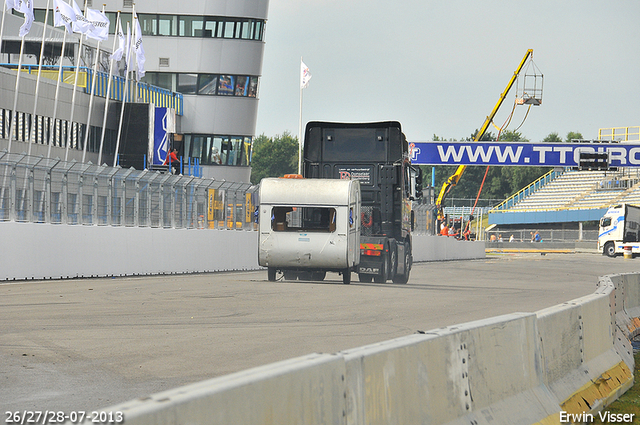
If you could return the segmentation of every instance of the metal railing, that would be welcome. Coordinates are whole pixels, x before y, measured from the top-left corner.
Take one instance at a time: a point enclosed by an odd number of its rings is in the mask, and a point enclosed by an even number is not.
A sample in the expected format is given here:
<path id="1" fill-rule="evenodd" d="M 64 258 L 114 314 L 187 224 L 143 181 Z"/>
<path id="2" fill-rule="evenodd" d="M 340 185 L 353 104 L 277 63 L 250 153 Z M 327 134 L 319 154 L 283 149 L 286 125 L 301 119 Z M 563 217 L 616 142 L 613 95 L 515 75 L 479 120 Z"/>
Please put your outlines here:
<path id="1" fill-rule="evenodd" d="M 598 132 L 598 140 L 605 141 L 640 141 L 640 126 L 633 126 L 631 127 L 620 127 L 604 128 L 600 128 Z"/>
<path id="2" fill-rule="evenodd" d="M 514 230 L 493 230 L 485 232 L 484 238 L 488 241 L 491 240 L 491 235 L 495 235 L 496 241 L 509 242 L 512 235 L 515 242 L 531 242 L 533 235 L 537 232 L 540 234 L 542 242 L 574 242 L 578 241 L 593 242 L 598 241 L 598 229 L 586 229 L 582 230 L 576 229 L 545 229 L 526 228 Z"/>
<path id="3" fill-rule="evenodd" d="M 529 185 L 508 198 L 494 208 L 492 212 L 496 212 L 509 209 L 522 200 L 537 191 L 563 173 L 554 170 L 553 169 Z"/>
<path id="4" fill-rule="evenodd" d="M 183 94 L 141 82 L 128 80 L 126 85 L 124 77 L 113 75 L 109 94 L 111 100 L 124 101 L 125 97 L 130 102 L 136 99 L 142 103 L 153 103 L 158 107 L 174 108 L 179 116 L 183 116 Z M 92 77 L 94 73 L 92 69 L 87 67 L 79 67 L 77 86 L 83 89 L 85 93 L 90 94 Z M 106 98 L 109 78 L 109 74 L 97 70 L 94 95 Z M 48 79 L 57 80 L 59 75 L 59 66 L 42 65 L 41 76 Z M 63 71 L 61 75 L 61 81 L 68 84 L 75 84 L 75 66 L 63 66 Z M 38 76 L 38 65 L 22 65 L 22 72 Z M 0 66 L 17 70 L 18 64 L 1 63 Z"/>
<path id="5" fill-rule="evenodd" d="M 257 187 L 247 183 L 240 183 L 163 173 L 157 171 L 128 169 L 83 163 L 4 152 L 0 152 L 0 221 L 10 221 L 59 224 L 175 228 L 217 228 L 253 230 Z"/>

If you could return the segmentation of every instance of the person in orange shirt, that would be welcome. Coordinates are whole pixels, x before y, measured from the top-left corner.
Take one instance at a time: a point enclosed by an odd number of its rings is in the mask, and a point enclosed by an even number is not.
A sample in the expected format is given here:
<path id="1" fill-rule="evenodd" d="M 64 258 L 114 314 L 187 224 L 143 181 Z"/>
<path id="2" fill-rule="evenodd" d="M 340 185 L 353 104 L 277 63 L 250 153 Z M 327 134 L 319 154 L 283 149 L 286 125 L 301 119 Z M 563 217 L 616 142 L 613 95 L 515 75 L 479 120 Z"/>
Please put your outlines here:
<path id="1" fill-rule="evenodd" d="M 172 148 L 167 156 L 167 158 L 165 161 L 165 165 L 170 165 L 171 169 L 175 169 L 175 174 L 179 174 L 180 172 L 180 162 L 177 156 L 177 149 L 173 148 Z"/>

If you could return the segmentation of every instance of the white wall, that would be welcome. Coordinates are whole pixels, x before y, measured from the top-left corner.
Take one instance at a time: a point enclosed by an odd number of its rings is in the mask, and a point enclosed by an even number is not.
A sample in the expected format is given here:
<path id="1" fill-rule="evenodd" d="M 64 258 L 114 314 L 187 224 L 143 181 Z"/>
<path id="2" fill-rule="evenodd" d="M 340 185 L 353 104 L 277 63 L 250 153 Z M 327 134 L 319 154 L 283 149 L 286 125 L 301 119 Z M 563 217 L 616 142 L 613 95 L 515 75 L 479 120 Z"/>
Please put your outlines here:
<path id="1" fill-rule="evenodd" d="M 6 222 L 0 224 L 0 280 L 64 278 L 71 277 L 115 276 L 257 269 L 257 232 L 222 230 L 169 229 L 98 226 L 79 226 Z"/>
<path id="2" fill-rule="evenodd" d="M 170 273 L 184 273 L 259 269 L 257 258 L 258 233 L 245 231 L 198 229 L 162 229 L 154 228 L 40 224 L 33 223 L 0 222 L 0 280 L 45 279 L 103 276 L 148 275 Z M 414 236 L 414 261 L 435 261 L 440 260 L 484 257 L 484 242 L 460 242 L 451 238 L 431 236 Z"/>

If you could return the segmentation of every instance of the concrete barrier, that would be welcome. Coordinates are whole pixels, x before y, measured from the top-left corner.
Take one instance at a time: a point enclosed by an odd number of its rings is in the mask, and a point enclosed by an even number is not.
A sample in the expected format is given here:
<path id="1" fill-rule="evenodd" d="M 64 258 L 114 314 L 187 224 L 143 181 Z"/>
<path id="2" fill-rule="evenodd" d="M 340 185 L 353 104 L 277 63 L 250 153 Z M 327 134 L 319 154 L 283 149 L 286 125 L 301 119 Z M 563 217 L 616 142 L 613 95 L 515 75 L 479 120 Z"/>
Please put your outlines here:
<path id="1" fill-rule="evenodd" d="M 345 394 L 343 390 L 345 375 L 345 365 L 342 356 L 323 354 L 313 354 L 306 356 L 264 366 L 156 394 L 147 398 L 134 400 L 104 411 L 113 412 L 122 412 L 126 425 L 221 424 L 303 424 L 308 425 L 345 423 Z"/>
<path id="2" fill-rule="evenodd" d="M 85 277 L 143 275 L 257 269 L 257 232 L 213 230 L 67 225 L 4 222 L 0 224 L 0 280 L 33 279 L 51 279 Z"/>
<path id="3" fill-rule="evenodd" d="M 615 315 L 611 310 L 610 298 L 614 292 L 610 286 L 604 291 L 538 312 L 538 325 L 545 384 L 556 397 L 562 410 L 570 414 L 591 413 L 599 411 L 616 399 L 633 385 L 633 358 L 631 353 L 621 352 L 622 346 L 615 343 L 616 337 Z"/>
<path id="4" fill-rule="evenodd" d="M 157 228 L 40 224 L 34 223 L 0 222 L 0 280 L 51 279 L 86 277 L 146 275 L 241 270 L 258 270 L 257 251 L 258 232 L 248 231 L 197 229 L 169 229 Z M 452 238 L 418 235 L 414 237 L 414 261 L 430 261 L 477 258 L 484 258 L 484 242 L 461 242 Z"/>
<path id="5" fill-rule="evenodd" d="M 439 424 L 532 423 L 546 419 L 557 411 L 557 402 L 543 386 L 537 357 L 536 359 L 535 314 L 514 314 L 431 331 L 424 335 L 417 335 L 343 352 L 347 364 L 348 424 L 358 425 L 371 424 Z"/>
<path id="6" fill-rule="evenodd" d="M 484 241 L 460 241 L 452 237 L 420 235 L 415 235 L 412 237 L 414 262 L 441 261 L 448 260 L 475 259 L 486 258 Z"/>
<path id="7" fill-rule="evenodd" d="M 607 276 L 601 279 L 599 285 L 605 285 L 610 282 L 616 289 L 616 320 L 622 332 L 628 333 L 632 339 L 640 334 L 640 274 L 620 274 L 622 275 Z"/>
<path id="8" fill-rule="evenodd" d="M 563 422 L 591 422 L 595 415 L 633 384 L 633 359 L 628 338 L 638 329 L 629 330 L 627 324 L 637 321 L 640 304 L 640 273 L 602 277 L 594 294 L 534 313 L 518 313 L 434 330 L 329 355 L 315 354 L 214 379 L 105 409 L 122 412 L 128 424 L 167 424 L 171 423 L 210 424 L 343 424 L 347 425 L 420 423 L 424 424 L 467 425 L 557 424 Z"/>

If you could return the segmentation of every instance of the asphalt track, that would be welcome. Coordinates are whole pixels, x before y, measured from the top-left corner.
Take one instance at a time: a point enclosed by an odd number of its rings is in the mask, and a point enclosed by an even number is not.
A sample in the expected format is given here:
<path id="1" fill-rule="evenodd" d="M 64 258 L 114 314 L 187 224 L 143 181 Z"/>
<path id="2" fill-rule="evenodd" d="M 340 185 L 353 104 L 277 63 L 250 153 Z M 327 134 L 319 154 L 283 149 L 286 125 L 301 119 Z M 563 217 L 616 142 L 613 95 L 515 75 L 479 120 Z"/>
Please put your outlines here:
<path id="1" fill-rule="evenodd" d="M 408 285 L 358 283 L 355 275 L 352 285 L 343 285 L 340 276 L 330 273 L 324 282 L 281 281 L 267 282 L 267 271 L 169 276 L 0 283 L 0 413 L 18 410 L 60 410 L 66 412 L 97 409 L 185 384 L 269 363 L 315 352 L 330 353 L 431 329 L 514 312 L 532 312 L 593 293 L 599 276 L 618 273 L 640 271 L 640 259 L 607 258 L 597 254 L 491 254 L 484 260 L 439 262 L 415 264 Z"/>

